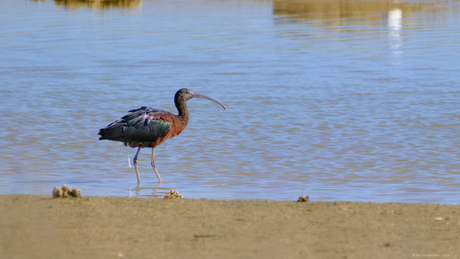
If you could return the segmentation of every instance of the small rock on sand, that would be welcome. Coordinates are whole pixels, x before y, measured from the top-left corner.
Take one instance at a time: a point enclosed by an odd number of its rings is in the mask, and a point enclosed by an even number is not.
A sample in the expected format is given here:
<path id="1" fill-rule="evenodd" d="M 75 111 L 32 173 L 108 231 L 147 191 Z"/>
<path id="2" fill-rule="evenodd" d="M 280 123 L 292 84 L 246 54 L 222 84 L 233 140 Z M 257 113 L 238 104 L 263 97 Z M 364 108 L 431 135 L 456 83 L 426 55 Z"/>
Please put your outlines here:
<path id="1" fill-rule="evenodd" d="M 308 202 L 309 200 L 309 196 L 303 195 L 299 197 L 298 202 Z"/>
<path id="2" fill-rule="evenodd" d="M 61 187 L 56 186 L 53 190 L 52 194 L 53 196 L 53 198 L 65 198 L 72 197 L 77 198 L 81 197 L 81 189 L 73 189 L 68 186 L 65 184 Z"/>
<path id="3" fill-rule="evenodd" d="M 177 190 L 169 190 L 167 194 L 166 193 L 164 199 L 182 199 L 183 197 L 182 193 L 181 195 Z"/>

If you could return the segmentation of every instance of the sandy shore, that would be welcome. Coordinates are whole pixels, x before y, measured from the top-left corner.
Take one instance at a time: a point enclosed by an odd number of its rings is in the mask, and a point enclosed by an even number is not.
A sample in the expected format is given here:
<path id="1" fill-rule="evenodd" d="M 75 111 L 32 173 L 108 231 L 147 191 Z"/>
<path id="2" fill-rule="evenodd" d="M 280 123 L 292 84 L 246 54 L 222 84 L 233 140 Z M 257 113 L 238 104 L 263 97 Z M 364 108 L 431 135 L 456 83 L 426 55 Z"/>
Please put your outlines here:
<path id="1" fill-rule="evenodd" d="M 287 202 L 220 200 L 156 199 L 107 197 L 60 198 L 54 199 L 49 196 L 5 195 L 0 197 L 0 258 L 223 258 L 429 258 L 460 258 L 460 206 L 407 204 L 386 204 L 343 202 Z"/>

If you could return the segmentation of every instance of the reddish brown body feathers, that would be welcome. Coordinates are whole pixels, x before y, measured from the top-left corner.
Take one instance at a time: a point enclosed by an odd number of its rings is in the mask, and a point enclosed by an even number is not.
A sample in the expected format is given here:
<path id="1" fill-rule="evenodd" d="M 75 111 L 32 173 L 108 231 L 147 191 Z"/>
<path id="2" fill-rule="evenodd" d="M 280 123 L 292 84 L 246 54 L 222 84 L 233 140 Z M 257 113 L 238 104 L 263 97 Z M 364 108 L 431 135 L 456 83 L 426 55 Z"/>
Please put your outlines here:
<path id="1" fill-rule="evenodd" d="M 169 139 L 179 135 L 185 128 L 187 125 L 189 120 L 189 116 L 179 116 L 166 111 L 160 111 L 155 114 L 155 120 L 161 122 L 170 124 L 170 128 L 166 135 L 163 137 L 158 139 L 147 146 L 143 146 L 145 147 L 149 147 L 154 148 Z M 140 144 L 135 147 L 140 147 L 143 145 L 141 144 Z"/>

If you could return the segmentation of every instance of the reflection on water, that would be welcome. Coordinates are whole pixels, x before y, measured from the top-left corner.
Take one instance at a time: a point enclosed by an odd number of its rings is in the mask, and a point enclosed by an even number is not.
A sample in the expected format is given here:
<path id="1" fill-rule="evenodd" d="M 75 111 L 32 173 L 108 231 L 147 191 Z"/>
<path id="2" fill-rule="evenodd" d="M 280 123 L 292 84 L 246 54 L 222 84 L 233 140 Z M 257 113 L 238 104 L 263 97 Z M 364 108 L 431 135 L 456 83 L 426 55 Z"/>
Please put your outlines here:
<path id="1" fill-rule="evenodd" d="M 55 4 L 59 6 L 64 6 L 68 9 L 74 9 L 87 8 L 98 9 L 121 8 L 137 8 L 142 6 L 142 0 L 55 0 Z"/>
<path id="2" fill-rule="evenodd" d="M 277 15 L 285 15 L 309 18 L 314 19 L 335 19 L 355 17 L 360 20 L 368 20 L 379 19 L 374 13 L 386 13 L 390 14 L 393 10 L 399 10 L 407 13 L 411 13 L 429 10 L 431 12 L 435 10 L 426 7 L 438 6 L 436 12 L 444 12 L 450 7 L 446 6 L 440 6 L 441 3 L 450 3 L 453 1 L 441 1 L 437 0 L 419 1 L 379 0 L 375 1 L 351 0 L 344 1 L 342 0 L 324 0 L 320 1 L 310 0 L 273 0 L 273 12 Z M 123 8 L 136 8 L 142 6 L 142 0 L 55 0 L 56 5 L 64 6 L 69 9 L 89 8 L 96 9 Z M 221 2 L 236 2 L 231 0 Z M 46 0 L 33 0 L 36 1 L 48 1 Z M 262 2 L 272 2 L 268 0 Z"/>
<path id="3" fill-rule="evenodd" d="M 0 46 L 0 94 L 3 102 L 0 117 L 4 128 L 0 133 L 0 193 L 22 193 L 49 194 L 54 186 L 65 183 L 82 189 L 83 195 L 154 196 L 168 189 L 176 189 L 187 198 L 203 198 L 296 200 L 301 194 L 310 195 L 312 200 L 330 200 L 428 202 L 460 204 L 460 92 L 459 88 L 460 58 L 460 9 L 458 1 L 423 2 L 310 0 L 261 1 L 155 0 L 113 2 L 50 1 L 43 2 L 3 0 L 0 5 L 10 11 L 0 16 Z M 191 119 L 183 134 L 157 147 L 157 166 L 164 180 L 160 188 L 156 187 L 157 180 L 149 164 L 149 152 L 140 153 L 139 164 L 143 182 L 139 190 L 133 168 L 128 167 L 128 153 L 121 143 L 98 141 L 97 131 L 129 110 L 143 105 L 174 111 L 173 95 L 182 86 L 212 96 L 228 105 L 226 112 L 215 109 L 209 103 L 190 100 Z M 101 6 L 118 7 L 117 11 L 88 9 Z M 62 4 L 67 10 L 55 7 Z"/>
<path id="4" fill-rule="evenodd" d="M 154 187 L 142 187 L 130 188 L 129 191 L 129 197 L 150 198 L 163 198 L 167 195 L 169 191 L 173 191 L 173 189 L 167 188 L 162 188 L 158 185 Z"/>
<path id="5" fill-rule="evenodd" d="M 416 13 L 423 12 L 431 12 L 444 13 L 450 10 L 452 4 L 459 1 L 457 0 L 452 1 L 448 0 L 443 1 L 438 0 L 418 1 L 380 0 L 373 1 L 359 0 L 326 0 L 322 1 L 308 0 L 273 0 L 273 12 L 277 15 L 290 15 L 285 18 L 293 18 L 316 19 L 325 21 L 332 20 L 336 21 L 328 21 L 338 24 L 342 21 L 337 19 L 350 18 L 357 20 L 376 20 L 380 19 L 379 13 L 386 14 L 392 10 L 399 10 L 410 16 Z"/>
<path id="6" fill-rule="evenodd" d="M 399 58 L 403 53 L 404 52 L 400 49 L 403 47 L 401 34 L 402 24 L 402 10 L 400 9 L 391 9 L 393 10 L 388 10 L 388 20 L 387 20 L 389 31 L 389 38 L 390 48 L 392 51 L 392 55 L 394 59 L 393 65 L 397 65 L 400 64 Z"/>

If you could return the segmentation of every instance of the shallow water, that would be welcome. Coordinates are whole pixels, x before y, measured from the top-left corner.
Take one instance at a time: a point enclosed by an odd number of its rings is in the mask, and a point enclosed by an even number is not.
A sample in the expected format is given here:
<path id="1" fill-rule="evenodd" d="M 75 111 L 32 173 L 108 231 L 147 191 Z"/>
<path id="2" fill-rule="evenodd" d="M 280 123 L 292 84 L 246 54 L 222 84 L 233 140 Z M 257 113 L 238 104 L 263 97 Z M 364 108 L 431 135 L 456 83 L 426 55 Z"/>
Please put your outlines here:
<path id="1" fill-rule="evenodd" d="M 0 134 L 0 193 L 50 194 L 53 187 L 64 183 L 82 189 L 83 195 L 137 196 L 146 197 L 160 195 L 173 187 L 188 198 L 295 200 L 304 193 L 316 201 L 336 201 L 403 202 L 460 204 L 460 5 L 458 1 L 389 2 L 357 1 L 292 1 L 120 1 L 83 3 L 79 1 L 26 1 L 4 0 L 0 4 L 5 11 L 0 16 L 0 94 L 2 101 L 0 118 L 3 129 Z M 200 99 L 190 100 L 191 121 L 181 135 L 156 148 L 156 162 L 164 182 L 157 188 L 157 179 L 150 166 L 150 149 L 143 149 L 139 159 L 142 187 L 138 191 L 134 169 L 128 166 L 128 156 L 132 159 L 136 150 L 124 147 L 122 143 L 98 140 L 97 130 L 124 115 L 130 109 L 146 106 L 174 111 L 173 95 L 182 86 L 212 97 L 228 106 L 225 111 L 212 102 Z"/>

